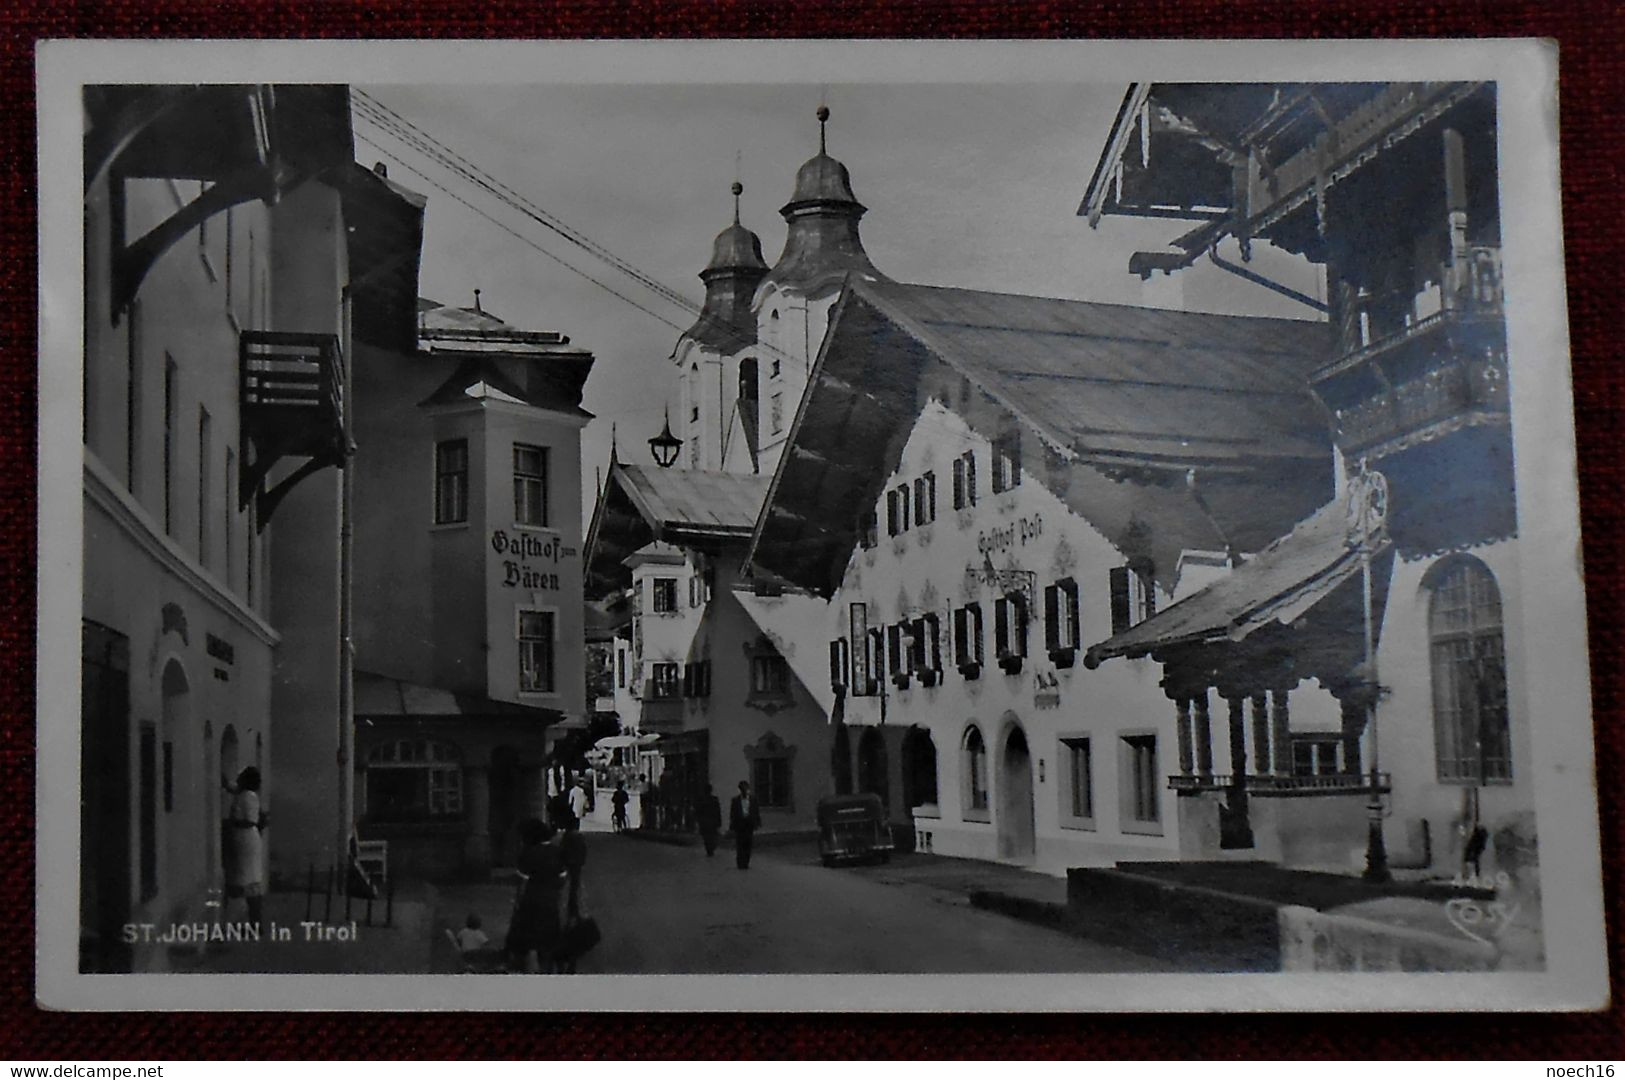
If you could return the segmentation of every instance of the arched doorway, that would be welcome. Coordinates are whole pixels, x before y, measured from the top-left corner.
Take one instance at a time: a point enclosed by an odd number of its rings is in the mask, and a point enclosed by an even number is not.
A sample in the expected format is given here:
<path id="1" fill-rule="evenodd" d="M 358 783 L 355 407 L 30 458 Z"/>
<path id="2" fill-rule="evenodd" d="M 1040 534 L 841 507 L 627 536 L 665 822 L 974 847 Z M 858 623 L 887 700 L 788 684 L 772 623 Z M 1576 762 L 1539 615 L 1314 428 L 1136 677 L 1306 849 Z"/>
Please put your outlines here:
<path id="1" fill-rule="evenodd" d="M 887 778 L 887 758 L 884 738 L 880 729 L 875 726 L 866 729 L 859 742 L 858 753 L 858 784 L 861 792 L 878 794 L 888 814 L 890 810 L 889 789 Z"/>
<path id="2" fill-rule="evenodd" d="M 915 725 L 905 733 L 902 744 L 903 766 L 903 789 L 905 808 L 910 810 L 925 804 L 934 804 L 938 803 L 937 778 L 937 757 L 933 739 L 929 731 Z"/>
<path id="3" fill-rule="evenodd" d="M 189 680 L 178 661 L 168 661 L 161 676 L 161 713 L 157 744 L 149 750 L 144 741 L 142 748 L 142 786 L 139 829 L 141 837 L 142 874 L 144 885 L 152 885 L 152 892 L 164 891 L 171 901 L 179 898 L 183 883 L 191 882 L 206 846 L 196 827 L 205 823 L 186 821 L 187 815 L 173 816 L 177 806 L 195 805 L 186 797 L 190 790 L 190 772 L 178 758 L 193 747 Z"/>
<path id="4" fill-rule="evenodd" d="M 1012 723 L 1008 729 L 1002 746 L 996 826 L 999 857 L 1016 861 L 1030 860 L 1035 854 L 1034 800 L 1031 756 L 1025 735 L 1019 724 Z"/>
<path id="5" fill-rule="evenodd" d="M 836 725 L 831 751 L 831 772 L 835 794 L 840 795 L 852 794 L 853 788 L 853 777 L 849 731 L 845 723 Z"/>

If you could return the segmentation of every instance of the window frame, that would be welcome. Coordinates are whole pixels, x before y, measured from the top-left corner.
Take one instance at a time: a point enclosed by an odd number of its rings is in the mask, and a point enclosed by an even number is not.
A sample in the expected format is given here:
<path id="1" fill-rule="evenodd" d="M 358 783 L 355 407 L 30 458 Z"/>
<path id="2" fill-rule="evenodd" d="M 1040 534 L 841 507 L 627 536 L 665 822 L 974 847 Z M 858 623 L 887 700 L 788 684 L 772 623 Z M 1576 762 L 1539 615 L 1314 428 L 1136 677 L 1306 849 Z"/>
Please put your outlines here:
<path id="1" fill-rule="evenodd" d="M 1442 559 L 1427 572 L 1422 583 L 1427 595 L 1427 630 L 1436 781 L 1455 786 L 1508 786 L 1515 782 L 1510 700 L 1507 689 L 1504 598 L 1496 574 L 1481 560 L 1464 554 Z M 1461 606 L 1457 609 L 1465 619 L 1465 627 L 1441 627 L 1441 604 L 1456 575 L 1460 575 Z M 1504 753 L 1492 758 L 1487 753 L 1486 732 L 1492 724 Z M 1447 696 L 1453 716 L 1444 716 L 1442 696 Z M 1481 619 L 1481 609 L 1493 610 L 1493 619 Z M 1474 677 L 1467 669 L 1482 666 L 1483 673 Z M 1440 660 L 1446 651 L 1458 654 Z M 1458 752 L 1447 753 L 1453 743 Z"/>
<path id="2" fill-rule="evenodd" d="M 468 525 L 469 519 L 471 460 L 468 437 L 458 437 L 434 442 L 433 459 L 433 524 L 437 526 Z M 448 467 L 448 455 L 459 450 L 461 455 L 461 467 Z"/>
<path id="3" fill-rule="evenodd" d="M 1018 672 L 1027 655 L 1030 617 L 1025 596 L 1018 592 L 1009 592 L 998 597 L 995 602 L 995 653 L 1001 667 L 1011 674 Z"/>
<path id="4" fill-rule="evenodd" d="M 677 578 L 668 576 L 654 576 L 648 579 L 651 583 L 651 613 L 658 615 L 676 615 L 680 613 L 678 602 Z"/>
<path id="5" fill-rule="evenodd" d="M 1071 667 L 1079 648 L 1082 636 L 1080 591 L 1077 580 L 1066 576 L 1045 587 L 1044 610 L 1046 648 L 1050 658 L 1058 667 Z"/>
<path id="6" fill-rule="evenodd" d="M 1146 729 L 1119 731 L 1117 741 L 1118 755 L 1119 831 L 1124 834 L 1158 836 L 1164 835 L 1162 799 L 1161 752 L 1158 732 Z M 1153 817 L 1139 817 L 1139 811 L 1150 807 Z M 1149 749 L 1149 761 L 1143 760 L 1141 754 L 1144 749 Z M 1145 788 L 1138 787 L 1143 780 L 1147 783 Z"/>
<path id="7" fill-rule="evenodd" d="M 770 702 L 789 702 L 793 695 L 790 687 L 791 673 L 786 659 L 776 651 L 765 651 L 752 654 L 750 658 L 750 691 L 748 699 L 751 703 Z"/>
<path id="8" fill-rule="evenodd" d="M 516 612 L 515 634 L 516 646 L 516 677 L 519 693 L 523 695 L 555 695 L 559 694 L 558 679 L 559 613 L 557 608 L 518 608 Z M 540 670 L 534 662 L 527 666 L 527 645 L 537 642 L 546 642 L 548 646 L 545 653 L 545 685 L 531 685 L 527 680 L 527 671 Z M 530 615 L 543 616 L 548 629 L 547 636 L 525 636 L 525 617 Z"/>
<path id="9" fill-rule="evenodd" d="M 959 748 L 961 781 L 960 786 L 960 818 L 966 822 L 991 823 L 991 788 L 988 767 L 989 757 L 987 743 L 978 725 L 973 723 L 967 725 L 960 739 Z M 973 748 L 972 743 L 973 737 L 977 745 Z"/>
<path id="10" fill-rule="evenodd" d="M 985 634 L 981 603 L 970 602 L 955 610 L 953 650 L 958 670 L 966 679 L 973 679 L 979 676 L 981 670 L 985 665 Z"/>
<path id="11" fill-rule="evenodd" d="M 1011 491 L 1022 484 L 1022 443 L 1020 429 L 1013 429 L 998 436 L 992 443 L 991 478 L 992 491 L 996 494 Z"/>
<path id="12" fill-rule="evenodd" d="M 364 763 L 367 797 L 363 819 L 374 824 L 404 824 L 463 821 L 468 809 L 462 752 L 455 744 L 436 739 L 396 738 L 373 746 L 367 753 Z M 374 796 L 378 785 L 374 772 L 412 773 L 412 787 L 417 790 L 421 779 L 422 812 L 404 815 L 390 814 L 379 817 Z M 415 748 L 403 755 L 400 748 L 408 745 Z M 416 749 L 421 744 L 421 754 Z"/>
<path id="13" fill-rule="evenodd" d="M 953 464 L 953 505 L 955 510 L 962 510 L 972 508 L 977 504 L 975 453 L 972 449 L 964 452 L 956 458 Z"/>
<path id="14" fill-rule="evenodd" d="M 550 485 L 551 456 L 550 447 L 533 444 L 514 442 L 512 446 L 512 476 L 514 499 L 514 523 L 516 527 L 539 528 L 551 528 Z M 537 501 L 540 520 L 529 520 L 528 515 L 531 509 L 525 496 L 526 492 L 532 485 L 540 492 Z M 539 471 L 521 470 L 521 453 L 535 453 L 539 459 Z"/>
<path id="15" fill-rule="evenodd" d="M 1067 732 L 1057 736 L 1057 758 L 1061 765 L 1059 824 L 1061 828 L 1089 831 L 1097 830 L 1097 804 L 1092 735 L 1084 732 Z M 1078 753 L 1081 749 L 1084 761 L 1084 778 L 1082 806 L 1088 813 L 1079 813 Z"/>

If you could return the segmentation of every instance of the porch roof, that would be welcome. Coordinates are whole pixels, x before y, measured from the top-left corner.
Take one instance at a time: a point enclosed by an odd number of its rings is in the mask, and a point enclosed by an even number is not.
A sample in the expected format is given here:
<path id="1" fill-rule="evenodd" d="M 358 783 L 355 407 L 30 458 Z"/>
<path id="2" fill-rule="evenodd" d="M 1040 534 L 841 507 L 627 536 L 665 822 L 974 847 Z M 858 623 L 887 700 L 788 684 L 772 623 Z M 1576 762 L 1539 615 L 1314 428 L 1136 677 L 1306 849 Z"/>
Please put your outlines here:
<path id="1" fill-rule="evenodd" d="M 1361 570 L 1361 544 L 1369 542 L 1376 548 L 1386 546 L 1386 538 L 1373 531 L 1365 531 L 1352 519 L 1346 500 L 1335 500 L 1319 509 L 1286 534 L 1224 577 L 1148 619 L 1089 648 L 1083 662 L 1091 669 L 1116 656 L 1141 657 L 1168 647 L 1239 641 L 1270 623 L 1291 624 Z"/>
<path id="2" fill-rule="evenodd" d="M 464 716 L 472 718 L 496 716 L 531 716 L 548 723 L 564 718 L 558 710 L 521 705 L 397 679 L 376 673 L 357 670 L 354 674 L 354 714 L 359 717 L 431 717 Z"/>

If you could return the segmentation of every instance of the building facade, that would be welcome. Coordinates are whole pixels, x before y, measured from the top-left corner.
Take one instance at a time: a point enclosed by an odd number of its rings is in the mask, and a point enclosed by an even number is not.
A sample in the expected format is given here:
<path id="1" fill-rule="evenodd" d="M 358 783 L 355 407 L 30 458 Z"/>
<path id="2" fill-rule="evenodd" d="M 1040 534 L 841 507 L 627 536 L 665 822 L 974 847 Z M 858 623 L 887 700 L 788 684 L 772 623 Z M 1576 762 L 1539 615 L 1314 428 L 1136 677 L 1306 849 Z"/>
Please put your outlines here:
<path id="1" fill-rule="evenodd" d="M 832 697 L 832 774 L 837 790 L 877 792 L 898 822 L 913 824 L 918 846 L 941 854 L 1018 863 L 1056 872 L 1069 867 L 1203 854 L 1206 823 L 1183 815 L 1160 770 L 1189 751 L 1158 665 L 1144 660 L 1095 669 L 1083 664 L 1084 646 L 1149 619 L 1254 552 L 1330 494 L 1328 443 L 1308 392 L 1281 393 L 1275 383 L 1306 372 L 1320 328 L 1315 323 L 1206 315 L 887 283 L 850 286 L 835 311 L 802 411 L 754 534 L 752 562 L 819 597 L 827 641 L 818 658 Z M 1308 685 L 1281 697 L 1279 719 L 1291 740 L 1338 728 L 1338 709 L 1325 690 Z"/>
<path id="2" fill-rule="evenodd" d="M 1165 251 L 1134 256 L 1142 271 L 1176 272 L 1223 242 L 1266 243 L 1324 267 L 1329 287 L 1322 359 L 1308 379 L 1334 438 L 1338 494 L 1355 509 L 1364 500 L 1381 530 L 1347 542 L 1371 557 L 1370 617 L 1362 615 L 1358 581 L 1328 591 L 1320 606 L 1343 604 L 1341 616 L 1291 637 L 1272 625 L 1225 645 L 1202 639 L 1208 628 L 1167 623 L 1136 638 L 1104 642 L 1096 658 L 1149 653 L 1163 662 L 1169 678 L 1206 688 L 1219 668 L 1322 667 L 1343 704 L 1348 735 L 1336 758 L 1315 750 L 1314 771 L 1364 778 L 1374 798 L 1368 866 L 1445 874 L 1499 871 L 1533 887 L 1537 847 L 1529 776 L 1529 706 L 1523 686 L 1517 505 L 1513 482 L 1508 383 L 1520 367 L 1507 351 L 1502 302 L 1495 87 L 1484 83 L 1395 84 L 1133 85 L 1079 211 L 1094 221 L 1104 214 L 1142 214 L 1151 206 L 1195 224 Z M 1307 520 L 1280 542 L 1288 554 L 1305 555 L 1319 524 Z M 1214 783 L 1173 778 L 1194 799 Z M 1268 785 L 1257 776 L 1228 784 L 1234 790 Z M 1360 627 L 1373 644 L 1336 640 Z M 1267 689 L 1256 677 L 1242 692 Z M 1257 599 L 1236 596 L 1237 611 Z"/>
<path id="3" fill-rule="evenodd" d="M 546 812 L 545 765 L 561 721 L 583 721 L 586 711 L 581 556 L 580 431 L 590 417 L 579 404 L 594 357 L 559 333 L 516 330 L 480 307 L 468 309 L 422 301 L 408 349 L 362 345 L 356 359 L 355 572 L 355 822 L 359 840 L 385 843 L 390 872 L 441 878 L 511 864 L 518 853 L 517 823 Z"/>
<path id="4" fill-rule="evenodd" d="M 261 769 L 263 805 L 275 820 L 281 792 L 277 744 L 307 737 L 302 717 L 274 724 L 277 671 L 298 628 L 310 623 L 335 631 L 336 611 L 284 588 L 285 555 L 299 543 L 269 524 L 278 502 L 304 478 L 341 461 L 349 317 L 372 296 L 345 298 L 350 280 L 372 268 L 348 240 L 344 174 L 353 166 L 346 91 L 341 87 L 93 87 L 86 90 L 84 441 L 85 542 L 81 842 L 81 968 L 88 971 L 164 969 L 167 950 L 125 935 L 125 925 L 216 921 L 222 914 L 225 855 L 222 833 L 230 798 L 221 784 L 249 765 Z"/>

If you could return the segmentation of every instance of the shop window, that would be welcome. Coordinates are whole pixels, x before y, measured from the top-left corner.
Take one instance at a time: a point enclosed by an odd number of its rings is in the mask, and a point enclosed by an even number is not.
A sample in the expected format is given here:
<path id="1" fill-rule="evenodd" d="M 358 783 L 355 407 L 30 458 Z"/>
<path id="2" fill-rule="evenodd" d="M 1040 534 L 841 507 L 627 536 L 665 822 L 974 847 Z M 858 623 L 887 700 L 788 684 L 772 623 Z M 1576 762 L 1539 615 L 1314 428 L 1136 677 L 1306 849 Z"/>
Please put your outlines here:
<path id="1" fill-rule="evenodd" d="M 672 614 L 678 611 L 677 591 L 677 578 L 659 577 L 652 579 L 652 590 L 653 612 L 657 614 Z"/>
<path id="2" fill-rule="evenodd" d="M 441 442 L 436 445 L 435 460 L 435 524 L 465 523 L 468 518 L 468 471 L 469 467 L 468 444 L 466 438 Z"/>
<path id="3" fill-rule="evenodd" d="M 556 613 L 549 611 L 520 611 L 518 630 L 520 692 L 551 693 L 556 691 L 555 655 L 556 635 Z"/>
<path id="4" fill-rule="evenodd" d="M 986 744 L 979 729 L 972 725 L 965 734 L 962 747 L 962 817 L 969 821 L 990 821 L 987 758 Z"/>
<path id="5" fill-rule="evenodd" d="M 368 754 L 366 769 L 366 816 L 373 822 L 405 822 L 461 818 L 464 806 L 461 754 L 452 744 L 426 739 L 398 739 L 375 746 Z"/>
<path id="6" fill-rule="evenodd" d="M 1025 597 L 1018 593 L 1010 593 L 995 601 L 995 639 L 997 656 L 1000 666 L 1008 673 L 1013 674 L 1019 672 L 1027 652 L 1027 633 L 1028 613 Z"/>
<path id="7" fill-rule="evenodd" d="M 1061 738 L 1061 755 L 1063 772 L 1062 813 L 1062 826 L 1094 828 L 1094 803 L 1092 749 L 1091 740 L 1083 736 L 1070 736 Z"/>
<path id="8" fill-rule="evenodd" d="M 1013 430 L 1001 436 L 994 442 L 992 450 L 992 488 L 995 493 L 1011 490 L 1021 484 L 1021 440 L 1019 430 Z"/>
<path id="9" fill-rule="evenodd" d="M 1050 659 L 1058 667 L 1071 667 L 1080 642 L 1080 610 L 1079 587 L 1074 579 L 1064 578 L 1046 587 L 1044 597 L 1046 646 Z"/>
<path id="10" fill-rule="evenodd" d="M 1444 561 L 1432 570 L 1425 584 L 1430 591 L 1428 616 L 1437 771 L 1440 782 L 1479 784 L 1510 783 L 1512 768 L 1500 591 L 1490 570 L 1479 560 L 1464 556 Z"/>
<path id="11" fill-rule="evenodd" d="M 549 526 L 549 513 L 547 480 L 549 457 L 547 448 L 522 444 L 513 444 L 513 480 L 516 524 L 540 527 Z"/>
<path id="12" fill-rule="evenodd" d="M 1110 585 L 1112 630 L 1113 634 L 1120 633 L 1154 615 L 1156 610 L 1155 589 L 1150 560 L 1132 560 L 1126 565 L 1110 569 Z"/>
<path id="13" fill-rule="evenodd" d="M 971 603 L 957 610 L 954 615 L 954 654 L 957 659 L 958 669 L 967 679 L 977 678 L 984 663 L 983 622 L 980 604 Z"/>
<path id="14" fill-rule="evenodd" d="M 977 500 L 977 489 L 976 468 L 974 451 L 967 450 L 953 462 L 953 505 L 956 510 L 974 506 Z"/>
<path id="15" fill-rule="evenodd" d="M 914 519 L 916 524 L 922 526 L 932 523 L 936 516 L 936 488 L 934 472 L 927 472 L 913 481 L 914 497 Z"/>
<path id="16" fill-rule="evenodd" d="M 1132 734 L 1121 736 L 1120 743 L 1119 776 L 1121 827 L 1123 832 L 1160 833 L 1160 794 L 1157 740 L 1156 734 Z"/>

